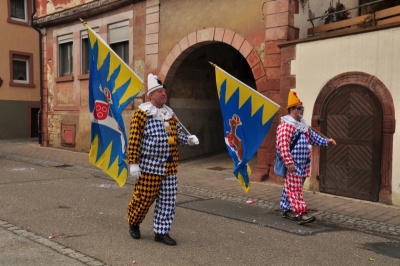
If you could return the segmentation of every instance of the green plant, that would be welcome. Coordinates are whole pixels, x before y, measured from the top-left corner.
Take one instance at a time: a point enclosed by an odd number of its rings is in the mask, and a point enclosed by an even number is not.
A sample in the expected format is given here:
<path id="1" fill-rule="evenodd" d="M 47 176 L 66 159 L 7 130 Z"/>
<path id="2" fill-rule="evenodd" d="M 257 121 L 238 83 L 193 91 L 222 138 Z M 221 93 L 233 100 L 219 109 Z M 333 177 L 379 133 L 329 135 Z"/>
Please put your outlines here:
<path id="1" fill-rule="evenodd" d="M 327 24 L 346 19 L 350 18 L 350 12 L 345 10 L 347 9 L 345 7 L 339 0 L 338 1 L 334 7 L 333 2 L 333 0 L 331 0 L 330 3 L 330 5 L 324 14 L 326 15 L 325 17 L 321 18 L 321 20 L 324 19 L 324 24 Z"/>
<path id="2" fill-rule="evenodd" d="M 350 18 L 350 12 L 348 11 L 346 11 L 344 4 L 340 3 L 340 0 L 338 0 L 337 4 L 336 2 L 336 7 L 335 11 L 341 13 L 336 13 L 335 15 L 336 21 L 339 21 L 344 20 Z M 343 12 L 340 12 L 341 11 Z"/>

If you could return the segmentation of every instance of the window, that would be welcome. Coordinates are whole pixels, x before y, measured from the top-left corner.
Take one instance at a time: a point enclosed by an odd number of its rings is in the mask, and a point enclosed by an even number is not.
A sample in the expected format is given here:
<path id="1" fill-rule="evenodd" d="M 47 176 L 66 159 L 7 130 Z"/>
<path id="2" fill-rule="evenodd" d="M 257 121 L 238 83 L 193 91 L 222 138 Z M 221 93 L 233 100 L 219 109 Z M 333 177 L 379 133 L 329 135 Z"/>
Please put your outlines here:
<path id="1" fill-rule="evenodd" d="M 10 51 L 10 86 L 25 86 L 34 87 L 33 80 L 33 54 L 20 52 Z"/>
<path id="2" fill-rule="evenodd" d="M 366 4 L 371 3 L 373 4 L 359 8 L 359 15 L 362 15 L 371 13 L 373 10 L 374 12 L 378 11 L 396 6 L 400 5 L 400 0 L 387 0 L 375 3 L 374 4 L 375 0 L 360 0 L 358 5 L 362 5 Z"/>
<path id="3" fill-rule="evenodd" d="M 29 58 L 28 58 L 24 56 L 20 56 L 18 57 L 14 57 L 13 60 L 13 82 L 18 83 L 28 83 L 29 77 L 28 68 L 29 70 Z"/>
<path id="4" fill-rule="evenodd" d="M 123 21 L 118 23 L 112 24 L 109 26 L 109 30 L 108 34 L 109 38 L 109 42 L 110 46 L 114 51 L 125 63 L 129 64 L 129 28 L 128 21 Z"/>
<path id="5" fill-rule="evenodd" d="M 88 33 L 86 29 L 85 31 L 81 32 L 81 74 L 88 74 L 90 69 L 89 58 L 89 42 Z"/>
<path id="6" fill-rule="evenodd" d="M 125 42 L 122 42 L 110 44 L 111 49 L 127 64 L 129 64 L 129 42 L 127 41 L 123 41 Z"/>
<path id="7" fill-rule="evenodd" d="M 62 36 L 58 37 L 58 65 L 59 71 L 58 75 L 59 77 L 72 75 L 73 67 L 73 56 L 72 49 L 73 47 L 72 34 Z"/>
<path id="8" fill-rule="evenodd" d="M 89 31 L 85 30 L 81 32 L 81 74 L 88 74 L 90 70 L 89 53 L 89 46 L 90 44 L 88 36 L 88 32 Z M 92 28 L 92 29 L 94 32 L 98 33 L 98 28 Z"/>
<path id="9" fill-rule="evenodd" d="M 22 24 L 28 23 L 28 6 L 27 1 L 29 0 L 9 0 L 9 22 L 11 22 L 24 23 Z"/>

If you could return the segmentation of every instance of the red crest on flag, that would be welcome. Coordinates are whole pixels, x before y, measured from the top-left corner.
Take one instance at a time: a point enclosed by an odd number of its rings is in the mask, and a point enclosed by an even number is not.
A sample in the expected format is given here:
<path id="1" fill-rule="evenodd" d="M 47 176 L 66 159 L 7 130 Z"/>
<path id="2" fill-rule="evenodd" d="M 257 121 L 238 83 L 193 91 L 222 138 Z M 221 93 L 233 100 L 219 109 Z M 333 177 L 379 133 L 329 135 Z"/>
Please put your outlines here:
<path id="1" fill-rule="evenodd" d="M 94 116 L 97 120 L 102 120 L 106 119 L 108 115 L 109 107 L 108 103 L 103 101 L 97 100 L 95 101 Z"/>

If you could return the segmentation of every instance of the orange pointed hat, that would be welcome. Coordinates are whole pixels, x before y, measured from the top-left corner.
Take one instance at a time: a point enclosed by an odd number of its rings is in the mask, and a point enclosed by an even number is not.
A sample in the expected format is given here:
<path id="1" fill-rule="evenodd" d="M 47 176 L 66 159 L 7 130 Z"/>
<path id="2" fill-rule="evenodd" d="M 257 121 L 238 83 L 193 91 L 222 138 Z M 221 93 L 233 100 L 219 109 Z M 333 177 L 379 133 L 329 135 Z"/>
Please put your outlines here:
<path id="1" fill-rule="evenodd" d="M 298 105 L 302 105 L 302 103 L 298 97 L 296 92 L 292 90 L 290 90 L 288 95 L 288 99 L 287 108 L 290 108 Z"/>

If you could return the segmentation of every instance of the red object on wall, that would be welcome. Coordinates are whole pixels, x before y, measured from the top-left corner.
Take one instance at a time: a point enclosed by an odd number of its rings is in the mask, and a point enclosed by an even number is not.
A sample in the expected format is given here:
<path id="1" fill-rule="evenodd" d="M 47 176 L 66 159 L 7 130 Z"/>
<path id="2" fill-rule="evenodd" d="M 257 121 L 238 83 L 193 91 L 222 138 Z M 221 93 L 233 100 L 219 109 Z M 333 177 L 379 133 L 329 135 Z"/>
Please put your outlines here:
<path id="1" fill-rule="evenodd" d="M 61 127 L 62 134 L 61 139 L 61 145 L 64 146 L 75 147 L 76 143 L 75 144 L 76 126 L 75 124 L 62 124 Z"/>

